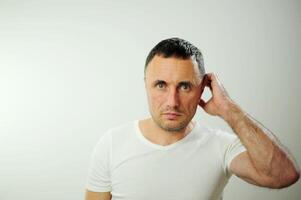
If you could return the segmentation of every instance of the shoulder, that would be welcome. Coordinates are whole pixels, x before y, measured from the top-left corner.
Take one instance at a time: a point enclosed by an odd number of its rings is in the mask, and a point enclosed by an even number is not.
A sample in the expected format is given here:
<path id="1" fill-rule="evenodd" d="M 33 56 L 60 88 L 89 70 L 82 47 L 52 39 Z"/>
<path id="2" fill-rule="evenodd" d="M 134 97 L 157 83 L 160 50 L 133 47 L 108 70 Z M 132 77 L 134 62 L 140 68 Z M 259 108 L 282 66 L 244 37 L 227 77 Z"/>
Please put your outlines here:
<path id="1" fill-rule="evenodd" d="M 236 136 L 237 137 L 232 131 L 226 130 L 226 128 L 209 127 L 205 127 L 207 128 L 206 130 L 210 133 L 212 137 L 214 137 L 219 140 L 235 140 Z"/>
<path id="2" fill-rule="evenodd" d="M 198 122 L 196 129 L 197 134 L 196 134 L 198 138 L 202 138 L 202 140 L 206 140 L 204 141 L 218 143 L 219 145 L 223 145 L 231 143 L 237 140 L 237 136 L 231 131 L 227 130 L 226 128 L 222 128 L 212 127 L 205 125 L 200 125 Z"/>
<path id="3" fill-rule="evenodd" d="M 112 136 L 113 137 L 119 136 L 132 130 L 136 127 L 135 126 L 136 121 L 130 121 L 118 125 L 114 127 L 112 127 L 108 129 L 100 135 L 99 142 L 111 140 Z"/>
<path id="4" fill-rule="evenodd" d="M 113 142 L 115 143 L 117 142 L 119 143 L 126 140 L 129 136 L 130 133 L 132 133 L 135 127 L 135 125 L 136 121 L 132 121 L 124 123 L 123 123 L 119 125 L 108 129 L 102 134 L 98 140 L 96 145 L 96 149 L 102 148 L 100 149 L 109 148 L 110 148 Z"/>
<path id="5" fill-rule="evenodd" d="M 107 129 L 107 130 L 102 136 L 99 141 L 104 140 L 108 143 L 115 145 L 113 146 L 120 145 L 127 141 L 134 136 L 134 134 L 137 130 L 137 120 L 132 120 L 134 121 L 129 121 L 118 125 L 114 127 Z"/>
<path id="6" fill-rule="evenodd" d="M 232 131 L 229 131 L 224 128 L 224 129 L 222 128 L 214 127 L 207 125 L 202 124 L 198 122 L 196 122 L 196 126 L 195 127 L 196 131 L 200 134 L 207 135 L 211 137 L 225 137 L 229 136 L 234 135 Z"/>
<path id="7" fill-rule="evenodd" d="M 136 124 L 138 123 L 137 120 L 133 120 L 135 121 L 129 121 L 118 125 L 107 130 L 105 134 L 107 134 L 111 136 L 112 137 L 117 137 L 123 135 L 127 134 L 125 133 L 133 132 L 136 128 Z"/>

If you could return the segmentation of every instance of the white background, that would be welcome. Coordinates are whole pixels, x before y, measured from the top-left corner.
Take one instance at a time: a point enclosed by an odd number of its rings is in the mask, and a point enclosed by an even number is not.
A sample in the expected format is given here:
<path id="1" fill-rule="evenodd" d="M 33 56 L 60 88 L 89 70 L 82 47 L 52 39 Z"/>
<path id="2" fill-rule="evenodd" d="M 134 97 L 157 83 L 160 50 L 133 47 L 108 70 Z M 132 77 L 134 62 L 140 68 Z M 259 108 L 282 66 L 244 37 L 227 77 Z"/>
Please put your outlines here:
<path id="1" fill-rule="evenodd" d="M 0 200 L 78 200 L 83 199 L 85 183 L 91 151 L 99 138 L 106 129 L 131 120 L 147 117 L 148 111 L 143 82 L 143 68 L 146 56 L 153 46 L 163 39 L 176 36 L 186 39 L 200 48 L 203 53 L 207 72 L 216 72 L 230 95 L 241 107 L 274 132 L 295 157 L 301 163 L 300 139 L 301 129 L 300 123 L 301 99 L 300 93 L 301 21 L 301 1 L 284 0 L 221 1 L 83 1 L 23 1 L 0 1 Z M 301 193 L 300 181 L 289 188 L 278 191 L 256 187 L 233 177 L 225 190 L 225 200 L 242 199 L 246 200 L 261 199 L 300 199 Z M 195 118 L 202 123 L 215 127 L 229 128 L 221 119 L 209 116 L 199 109 Z M 204 96 L 210 97 L 207 90 Z"/>

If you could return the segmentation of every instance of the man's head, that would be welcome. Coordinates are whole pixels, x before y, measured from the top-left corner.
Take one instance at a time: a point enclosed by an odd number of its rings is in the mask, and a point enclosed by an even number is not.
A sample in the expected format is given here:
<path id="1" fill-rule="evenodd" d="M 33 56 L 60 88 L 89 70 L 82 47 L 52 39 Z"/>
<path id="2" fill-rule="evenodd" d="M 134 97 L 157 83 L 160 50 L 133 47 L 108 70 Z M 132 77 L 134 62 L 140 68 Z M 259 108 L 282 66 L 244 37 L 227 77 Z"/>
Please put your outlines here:
<path id="1" fill-rule="evenodd" d="M 202 54 L 198 48 L 189 42 L 185 40 L 178 38 L 171 38 L 160 41 L 152 50 L 151 50 L 146 59 L 144 71 L 145 72 L 148 65 L 155 55 L 161 56 L 166 58 L 173 57 L 185 59 L 187 59 L 191 57 L 196 60 L 201 75 L 205 75 L 204 63 Z"/>
<path id="2" fill-rule="evenodd" d="M 161 41 L 153 48 L 147 57 L 145 65 L 145 84 L 148 98 L 149 108 L 152 118 L 157 125 L 165 131 L 176 132 L 183 130 L 188 125 L 195 113 L 203 90 L 202 84 L 202 80 L 205 73 L 202 55 L 198 48 L 186 41 L 178 38 L 172 38 Z"/>

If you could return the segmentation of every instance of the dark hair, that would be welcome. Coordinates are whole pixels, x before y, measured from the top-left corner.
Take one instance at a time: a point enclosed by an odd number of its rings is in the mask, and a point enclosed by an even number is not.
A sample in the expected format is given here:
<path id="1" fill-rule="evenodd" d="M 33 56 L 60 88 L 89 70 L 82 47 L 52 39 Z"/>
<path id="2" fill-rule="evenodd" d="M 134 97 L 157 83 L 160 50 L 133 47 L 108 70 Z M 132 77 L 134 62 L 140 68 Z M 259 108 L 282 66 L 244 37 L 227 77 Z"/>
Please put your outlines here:
<path id="1" fill-rule="evenodd" d="M 151 50 L 146 59 L 144 70 L 145 73 L 147 66 L 151 60 L 152 60 L 155 55 L 162 56 L 165 58 L 173 57 L 185 59 L 192 57 L 196 60 L 201 75 L 204 75 L 205 73 L 203 58 L 202 54 L 199 49 L 189 42 L 183 39 L 182 39 L 176 37 L 172 38 L 166 39 L 160 42 Z"/>

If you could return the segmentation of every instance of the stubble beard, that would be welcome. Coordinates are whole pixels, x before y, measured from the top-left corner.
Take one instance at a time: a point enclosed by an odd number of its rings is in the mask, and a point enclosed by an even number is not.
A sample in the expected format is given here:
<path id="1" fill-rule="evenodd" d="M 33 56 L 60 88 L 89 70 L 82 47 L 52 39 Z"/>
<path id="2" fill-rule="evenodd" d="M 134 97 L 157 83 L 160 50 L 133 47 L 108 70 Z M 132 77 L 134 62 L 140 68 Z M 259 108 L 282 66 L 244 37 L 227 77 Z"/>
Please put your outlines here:
<path id="1" fill-rule="evenodd" d="M 180 132 L 184 130 L 188 125 L 190 121 L 189 119 L 188 121 L 184 120 L 180 121 L 176 126 L 170 126 L 167 124 L 165 124 L 163 120 L 162 120 L 158 117 L 156 117 L 152 114 L 151 113 L 153 121 L 155 122 L 157 126 L 165 131 L 172 133 Z"/>

